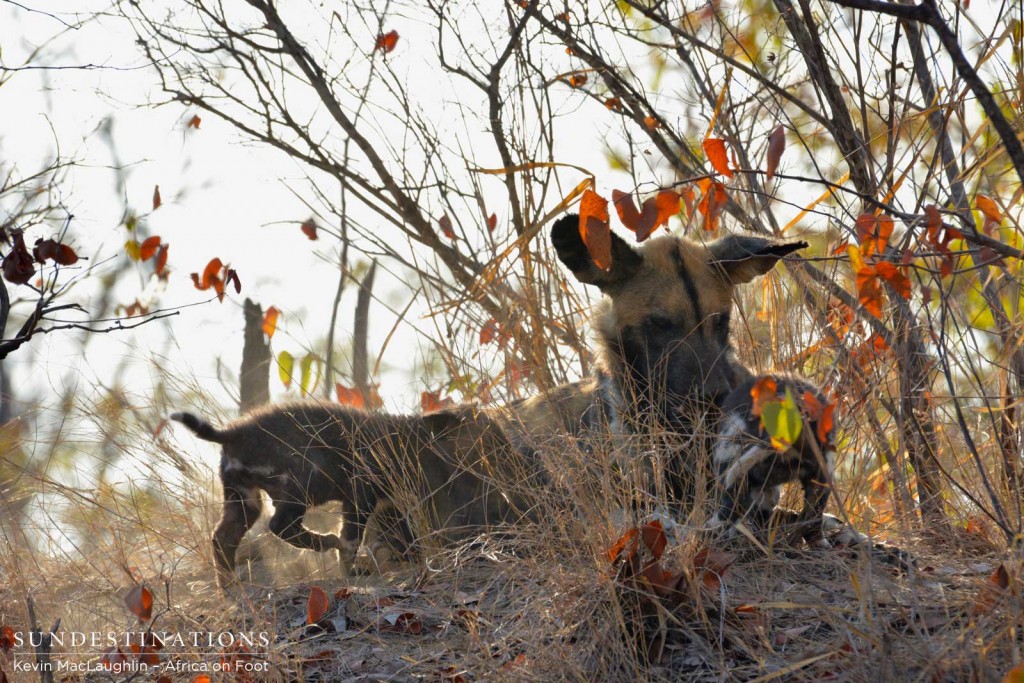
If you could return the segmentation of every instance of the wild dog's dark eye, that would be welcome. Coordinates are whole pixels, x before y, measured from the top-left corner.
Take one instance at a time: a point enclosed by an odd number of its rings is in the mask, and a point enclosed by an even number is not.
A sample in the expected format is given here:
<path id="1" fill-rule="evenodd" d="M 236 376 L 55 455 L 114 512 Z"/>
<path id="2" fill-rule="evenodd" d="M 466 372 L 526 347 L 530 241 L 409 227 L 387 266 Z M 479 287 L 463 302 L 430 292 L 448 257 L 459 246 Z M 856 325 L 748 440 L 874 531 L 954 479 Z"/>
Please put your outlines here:
<path id="1" fill-rule="evenodd" d="M 646 321 L 647 325 L 656 330 L 664 331 L 669 330 L 675 327 L 675 324 L 673 320 L 665 316 L 657 315 L 647 316 Z"/>

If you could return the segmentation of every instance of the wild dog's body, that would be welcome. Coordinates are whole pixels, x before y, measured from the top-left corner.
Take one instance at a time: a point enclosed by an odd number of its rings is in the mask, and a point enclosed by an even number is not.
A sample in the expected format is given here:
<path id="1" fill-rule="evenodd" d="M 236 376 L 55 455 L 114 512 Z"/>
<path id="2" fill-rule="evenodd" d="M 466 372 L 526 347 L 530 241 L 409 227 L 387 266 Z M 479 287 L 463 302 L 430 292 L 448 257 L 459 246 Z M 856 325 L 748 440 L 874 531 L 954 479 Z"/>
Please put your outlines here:
<path id="1" fill-rule="evenodd" d="M 366 541 L 378 532 L 402 553 L 422 534 L 438 530 L 446 541 L 459 538 L 487 526 L 516 520 L 523 513 L 495 488 L 494 471 L 521 459 L 514 457 L 500 429 L 490 419 L 469 407 L 417 417 L 370 414 L 337 406 L 307 402 L 264 407 L 218 430 L 192 414 L 180 413 L 173 415 L 201 438 L 223 444 L 221 475 L 225 498 L 223 514 L 212 539 L 221 585 L 233 576 L 235 554 L 241 540 L 263 510 L 259 490 L 266 492 L 276 509 L 269 523 L 272 532 L 297 547 L 321 551 L 338 549 L 343 569 L 352 562 L 369 522 Z M 314 534 L 302 526 L 306 508 L 337 500 L 343 507 L 343 536 Z M 398 529 L 381 529 L 395 523 Z"/>

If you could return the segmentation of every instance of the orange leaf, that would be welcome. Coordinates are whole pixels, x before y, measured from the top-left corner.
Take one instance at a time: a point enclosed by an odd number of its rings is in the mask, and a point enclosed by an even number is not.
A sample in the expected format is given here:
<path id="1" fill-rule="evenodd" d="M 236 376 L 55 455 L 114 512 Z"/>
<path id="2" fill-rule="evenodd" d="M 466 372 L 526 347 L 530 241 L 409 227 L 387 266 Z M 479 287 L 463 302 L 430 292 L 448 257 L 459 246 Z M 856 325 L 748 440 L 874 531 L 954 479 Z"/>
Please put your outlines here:
<path id="1" fill-rule="evenodd" d="M 770 134 L 767 153 L 766 166 L 766 175 L 768 180 L 771 180 L 778 166 L 778 164 L 785 149 L 785 130 L 781 124 Z"/>
<path id="2" fill-rule="evenodd" d="M 777 382 L 772 376 L 763 376 L 756 381 L 750 392 L 753 403 L 751 410 L 752 414 L 756 417 L 761 416 L 765 404 L 779 400 L 779 394 Z"/>
<path id="3" fill-rule="evenodd" d="M 318 236 L 317 234 L 318 226 L 313 218 L 309 218 L 301 224 L 300 228 L 305 235 L 311 240 L 317 240 Z"/>
<path id="4" fill-rule="evenodd" d="M 606 270 L 611 269 L 611 237 L 607 201 L 588 188 L 582 195 L 580 206 L 580 220 L 579 227 L 582 239 L 592 259 L 599 268 Z"/>
<path id="5" fill-rule="evenodd" d="M 983 194 L 977 194 L 975 198 L 976 208 L 982 212 L 985 217 L 987 222 L 991 222 L 997 224 L 1001 223 L 1002 219 L 1002 214 L 998 206 L 993 199 Z"/>
<path id="6" fill-rule="evenodd" d="M 392 52 L 395 48 L 399 39 L 399 35 L 397 31 L 393 30 L 387 33 L 378 35 L 375 44 L 374 50 L 381 50 L 387 53 Z"/>
<path id="7" fill-rule="evenodd" d="M 317 586 L 312 586 L 309 595 L 307 602 L 307 624 L 313 624 L 322 620 L 326 614 L 329 608 L 329 597 L 323 589 Z"/>
<path id="8" fill-rule="evenodd" d="M 644 125 L 650 130 L 654 130 L 660 127 L 660 123 L 655 117 L 651 116 L 646 116 L 644 119 Z"/>
<path id="9" fill-rule="evenodd" d="M 581 72 L 576 72 L 569 75 L 565 80 L 572 88 L 579 88 L 586 84 L 588 80 L 588 74 Z"/>
<path id="10" fill-rule="evenodd" d="M 161 243 L 161 240 L 159 236 L 151 236 L 142 242 L 139 248 L 139 257 L 141 261 L 146 261 L 153 257 Z"/>
<path id="11" fill-rule="evenodd" d="M 708 138 L 703 141 L 703 148 L 708 159 L 714 169 L 728 178 L 733 178 L 733 172 L 729 167 L 727 150 L 724 140 L 716 138 Z"/>
<path id="12" fill-rule="evenodd" d="M 972 610 L 972 614 L 976 616 L 990 611 L 1003 596 L 1010 583 L 1010 576 L 1004 565 L 1000 564 L 989 577 L 989 581 L 981 588 Z"/>
<path id="13" fill-rule="evenodd" d="M 704 229 L 708 232 L 717 232 L 720 212 L 728 198 L 724 185 L 720 182 L 703 179 L 697 183 L 703 193 L 697 208 L 705 218 Z"/>
<path id="14" fill-rule="evenodd" d="M 152 207 L 154 211 L 158 209 L 161 206 L 162 202 L 159 186 L 160 185 L 156 185 L 154 191 L 152 201 Z"/>
<path id="15" fill-rule="evenodd" d="M 199 115 L 193 115 L 189 121 L 187 127 L 195 129 L 199 129 L 202 120 Z"/>
<path id="16" fill-rule="evenodd" d="M 821 443 L 826 444 L 830 441 L 830 435 L 834 427 L 834 414 L 836 407 L 836 402 L 829 402 L 824 408 L 821 416 L 817 421 L 817 435 Z"/>
<path id="17" fill-rule="evenodd" d="M 262 323 L 262 329 L 268 338 L 272 338 L 276 330 L 276 326 L 281 312 L 274 306 L 270 306 L 265 313 Z"/>
<path id="18" fill-rule="evenodd" d="M 860 303 L 865 309 L 877 318 L 882 318 L 882 308 L 885 298 L 879 279 L 873 267 L 867 266 L 856 273 L 856 284 Z"/>
<path id="19" fill-rule="evenodd" d="M 452 397 L 446 397 L 442 400 L 440 396 L 441 390 L 433 392 L 425 391 L 421 393 L 421 410 L 424 414 L 438 411 L 453 407 L 455 405 Z"/>
<path id="20" fill-rule="evenodd" d="M 497 222 L 497 216 L 493 212 L 487 220 L 487 225 L 489 233 L 495 230 Z"/>
<path id="21" fill-rule="evenodd" d="M 904 299 L 910 299 L 912 288 L 911 282 L 907 276 L 893 263 L 886 261 L 881 261 L 875 265 L 875 270 L 880 277 L 890 284 L 897 293 Z"/>
<path id="22" fill-rule="evenodd" d="M 614 111 L 621 111 L 622 109 L 621 99 L 618 97 L 610 97 L 605 100 L 604 104 L 607 109 Z"/>
<path id="23" fill-rule="evenodd" d="M 632 194 L 613 189 L 612 194 L 612 200 L 620 220 L 627 229 L 636 232 L 641 220 L 641 215 L 634 202 Z"/>
<path id="24" fill-rule="evenodd" d="M 142 621 L 148 621 L 152 615 L 153 601 L 153 595 L 144 585 L 140 584 L 132 588 L 125 597 L 125 601 L 127 608 Z"/>
<path id="25" fill-rule="evenodd" d="M 203 272 L 202 281 L 202 289 L 208 289 L 221 271 L 225 267 L 219 258 L 215 257 L 209 261 Z"/>
<path id="26" fill-rule="evenodd" d="M 648 198 L 640 211 L 637 210 L 631 194 L 613 190 L 613 201 L 620 219 L 625 226 L 635 233 L 637 242 L 644 242 L 660 225 L 667 225 L 669 219 L 679 211 L 680 195 L 672 190 L 662 190 L 656 196 Z"/>
<path id="27" fill-rule="evenodd" d="M 365 409 L 365 400 L 362 394 L 358 389 L 346 387 L 339 383 L 336 383 L 336 395 L 340 405 L 360 409 Z"/>
<path id="28" fill-rule="evenodd" d="M 807 417 L 813 421 L 818 419 L 821 415 L 823 411 L 823 405 L 815 393 L 808 390 L 803 392 L 802 397 L 802 406 Z"/>
<path id="29" fill-rule="evenodd" d="M 862 253 L 866 258 L 874 254 L 883 254 L 894 228 L 893 218 L 885 214 L 877 215 L 869 212 L 861 214 L 857 219 L 855 226 Z"/>
<path id="30" fill-rule="evenodd" d="M 456 240 L 456 237 L 450 217 L 445 213 L 438 221 L 439 226 L 443 234 L 448 238 L 452 240 Z"/>
<path id="31" fill-rule="evenodd" d="M 626 553 L 624 560 L 629 561 L 634 557 L 638 548 L 638 538 L 641 532 L 635 527 L 625 532 L 608 551 L 609 560 L 613 565 L 620 559 L 624 552 Z"/>

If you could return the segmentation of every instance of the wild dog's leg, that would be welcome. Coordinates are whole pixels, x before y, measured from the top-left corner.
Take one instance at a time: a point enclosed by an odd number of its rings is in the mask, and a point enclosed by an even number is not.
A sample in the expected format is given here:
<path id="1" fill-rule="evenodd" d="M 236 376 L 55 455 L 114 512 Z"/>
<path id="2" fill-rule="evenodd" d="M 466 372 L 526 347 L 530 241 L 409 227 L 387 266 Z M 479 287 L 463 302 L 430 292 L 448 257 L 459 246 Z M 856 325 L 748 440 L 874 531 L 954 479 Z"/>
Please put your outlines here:
<path id="1" fill-rule="evenodd" d="M 269 522 L 270 530 L 277 536 L 298 548 L 322 551 L 333 549 L 337 549 L 342 558 L 353 558 L 357 549 L 356 543 L 347 539 L 347 532 L 345 541 L 337 535 L 329 534 L 324 535 L 311 532 L 303 526 L 303 520 L 307 507 L 301 503 L 289 502 L 281 502 L 274 500 L 276 510 Z"/>
<path id="2" fill-rule="evenodd" d="M 830 494 L 829 484 L 822 472 L 818 471 L 813 475 L 804 475 L 801 479 L 804 498 L 804 505 L 799 517 L 799 524 L 797 529 L 794 533 L 799 535 L 791 539 L 795 541 L 802 537 L 809 545 L 817 545 L 823 547 L 829 547 L 829 543 L 823 536 L 824 513 Z"/>
<path id="3" fill-rule="evenodd" d="M 224 487 L 225 498 L 222 515 L 212 538 L 218 585 L 224 588 L 234 579 L 235 557 L 240 541 L 260 516 L 262 509 L 262 503 L 259 489 L 244 487 L 225 482 Z"/>
<path id="4" fill-rule="evenodd" d="M 400 567 L 402 562 L 409 559 L 413 543 L 413 539 L 407 521 L 393 501 L 383 500 L 378 503 L 367 522 L 362 544 L 369 550 L 371 563 L 377 571 L 389 571 Z"/>

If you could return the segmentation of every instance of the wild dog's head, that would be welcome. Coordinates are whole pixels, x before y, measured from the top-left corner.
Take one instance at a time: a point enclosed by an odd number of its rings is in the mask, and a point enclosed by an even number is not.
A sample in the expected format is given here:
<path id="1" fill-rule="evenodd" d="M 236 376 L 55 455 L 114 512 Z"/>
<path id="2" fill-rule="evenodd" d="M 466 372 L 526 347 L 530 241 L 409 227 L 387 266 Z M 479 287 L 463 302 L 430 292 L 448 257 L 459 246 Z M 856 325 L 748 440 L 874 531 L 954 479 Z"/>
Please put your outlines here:
<path id="1" fill-rule="evenodd" d="M 628 406 L 670 428 L 686 428 L 686 407 L 693 403 L 720 403 L 747 372 L 735 360 L 728 340 L 734 287 L 768 272 L 782 257 L 807 246 L 807 242 L 774 240 L 755 236 L 727 236 L 706 244 L 666 235 L 651 239 L 634 249 L 613 233 L 611 269 L 601 270 L 591 258 L 580 235 L 578 215 L 568 215 L 555 222 L 551 239 L 561 261 L 581 283 L 597 286 L 607 297 L 595 321 L 604 368 L 619 385 Z"/>

